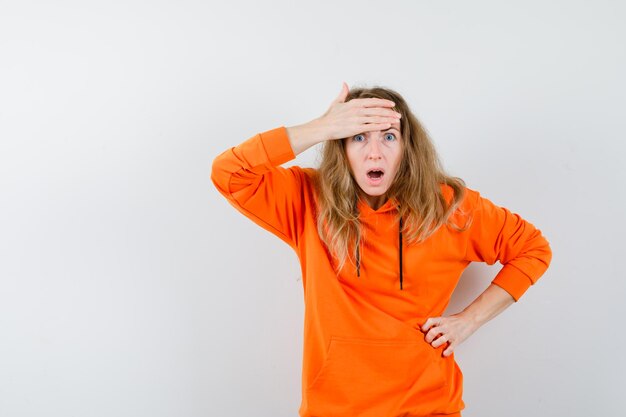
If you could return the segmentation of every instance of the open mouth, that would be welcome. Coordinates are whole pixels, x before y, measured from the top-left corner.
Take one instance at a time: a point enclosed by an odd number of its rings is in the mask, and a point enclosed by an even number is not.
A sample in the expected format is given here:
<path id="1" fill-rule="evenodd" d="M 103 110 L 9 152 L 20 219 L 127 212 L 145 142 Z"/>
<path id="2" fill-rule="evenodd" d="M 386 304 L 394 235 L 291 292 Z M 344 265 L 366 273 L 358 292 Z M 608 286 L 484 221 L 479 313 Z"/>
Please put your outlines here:
<path id="1" fill-rule="evenodd" d="M 372 169 L 367 172 L 367 176 L 372 182 L 376 182 L 381 181 L 384 175 L 384 171 L 380 169 Z"/>

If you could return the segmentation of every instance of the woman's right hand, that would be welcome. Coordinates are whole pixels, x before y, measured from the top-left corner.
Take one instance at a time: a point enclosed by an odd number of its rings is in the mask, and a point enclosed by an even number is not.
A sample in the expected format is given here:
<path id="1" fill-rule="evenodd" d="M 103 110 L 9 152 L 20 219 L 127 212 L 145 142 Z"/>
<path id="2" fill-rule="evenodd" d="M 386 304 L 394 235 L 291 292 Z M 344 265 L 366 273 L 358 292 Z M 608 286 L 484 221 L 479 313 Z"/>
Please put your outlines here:
<path id="1" fill-rule="evenodd" d="M 385 99 L 373 98 L 353 99 L 347 102 L 345 100 L 349 91 L 347 84 L 344 81 L 340 94 L 331 104 L 327 111 L 320 117 L 314 121 L 325 134 L 324 140 L 340 139 L 352 136 L 361 133 L 385 129 L 389 128 L 392 123 L 400 119 L 401 114 L 393 110 L 394 102 Z"/>
<path id="2" fill-rule="evenodd" d="M 312 146 L 323 141 L 346 138 L 361 133 L 389 128 L 392 123 L 400 119 L 401 114 L 391 109 L 395 104 L 390 100 L 375 98 L 353 99 L 345 103 L 345 100 L 349 92 L 348 85 L 344 81 L 340 94 L 331 104 L 327 111 L 320 117 L 302 125 L 286 127 L 295 156 Z"/>

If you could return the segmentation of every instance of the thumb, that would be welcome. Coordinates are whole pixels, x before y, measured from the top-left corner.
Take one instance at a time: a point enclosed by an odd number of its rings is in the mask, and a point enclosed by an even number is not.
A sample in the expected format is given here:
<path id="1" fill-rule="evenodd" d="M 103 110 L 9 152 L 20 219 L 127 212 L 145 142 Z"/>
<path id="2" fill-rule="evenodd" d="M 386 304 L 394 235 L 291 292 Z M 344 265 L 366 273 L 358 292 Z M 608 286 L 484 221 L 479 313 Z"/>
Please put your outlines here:
<path id="1" fill-rule="evenodd" d="M 348 92 L 349 90 L 347 85 L 344 81 L 342 84 L 342 89 L 340 93 L 337 97 L 333 102 L 334 103 L 340 103 L 344 102 L 348 94 Z"/>

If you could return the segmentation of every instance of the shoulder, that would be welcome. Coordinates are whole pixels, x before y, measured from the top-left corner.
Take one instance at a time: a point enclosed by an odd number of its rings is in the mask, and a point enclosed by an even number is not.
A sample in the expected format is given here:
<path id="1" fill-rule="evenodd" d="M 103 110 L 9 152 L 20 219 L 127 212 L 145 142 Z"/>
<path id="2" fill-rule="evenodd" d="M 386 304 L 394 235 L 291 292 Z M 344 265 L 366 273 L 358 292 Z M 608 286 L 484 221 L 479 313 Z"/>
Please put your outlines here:
<path id="1" fill-rule="evenodd" d="M 461 189 L 462 196 L 458 200 L 456 204 L 449 213 L 448 222 L 457 226 L 464 230 L 472 225 L 476 210 L 477 209 L 480 195 L 478 191 L 463 185 Z M 446 184 L 442 184 L 442 192 L 446 200 L 449 209 L 455 199 L 454 196 L 455 189 L 451 186 Z"/>
<path id="2" fill-rule="evenodd" d="M 302 173 L 304 175 L 310 180 L 317 178 L 318 170 L 314 168 L 307 167 L 303 168 L 304 167 L 298 167 L 299 169 Z"/>
<path id="3" fill-rule="evenodd" d="M 463 189 L 463 197 L 459 203 L 459 207 L 463 209 L 470 209 L 474 207 L 480 195 L 478 191 L 465 186 Z M 447 203 L 450 204 L 453 200 L 455 191 L 453 187 L 445 183 L 441 183 L 440 186 L 441 191 Z"/>
<path id="4" fill-rule="evenodd" d="M 291 167 L 297 170 L 298 174 L 301 178 L 304 186 L 308 189 L 313 190 L 317 190 L 319 183 L 319 173 L 318 169 L 309 167 L 295 167 L 295 166 Z"/>

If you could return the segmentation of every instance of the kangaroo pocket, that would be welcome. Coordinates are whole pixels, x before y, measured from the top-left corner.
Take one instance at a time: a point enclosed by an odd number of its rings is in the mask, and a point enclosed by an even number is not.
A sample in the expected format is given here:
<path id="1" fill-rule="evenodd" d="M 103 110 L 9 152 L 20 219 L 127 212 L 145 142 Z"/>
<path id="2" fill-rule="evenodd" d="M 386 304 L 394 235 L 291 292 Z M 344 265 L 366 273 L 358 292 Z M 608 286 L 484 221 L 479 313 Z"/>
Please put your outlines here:
<path id="1" fill-rule="evenodd" d="M 360 416 L 385 416 L 392 408 L 401 406 L 402 401 L 420 402 L 420 398 L 429 401 L 447 384 L 441 362 L 437 360 L 434 349 L 421 339 L 409 340 L 400 340 L 378 339 L 331 336 L 326 359 L 312 383 L 307 389 L 308 403 L 312 416 L 340 416 L 358 412 Z"/>

